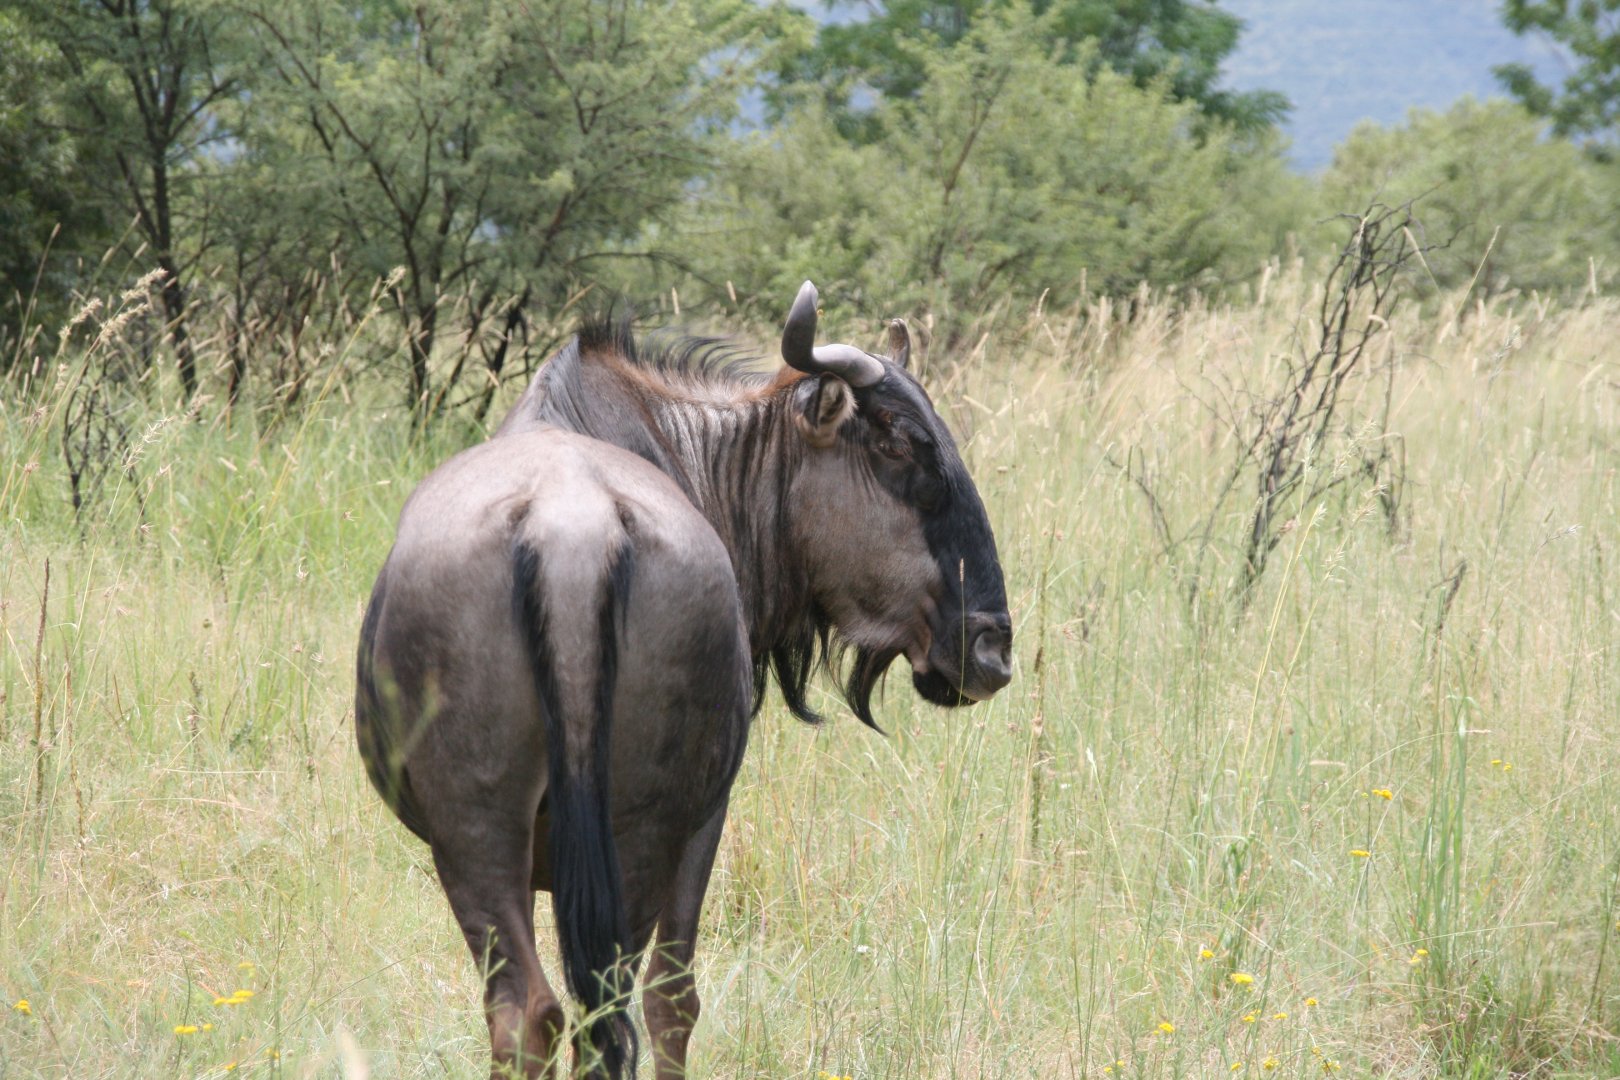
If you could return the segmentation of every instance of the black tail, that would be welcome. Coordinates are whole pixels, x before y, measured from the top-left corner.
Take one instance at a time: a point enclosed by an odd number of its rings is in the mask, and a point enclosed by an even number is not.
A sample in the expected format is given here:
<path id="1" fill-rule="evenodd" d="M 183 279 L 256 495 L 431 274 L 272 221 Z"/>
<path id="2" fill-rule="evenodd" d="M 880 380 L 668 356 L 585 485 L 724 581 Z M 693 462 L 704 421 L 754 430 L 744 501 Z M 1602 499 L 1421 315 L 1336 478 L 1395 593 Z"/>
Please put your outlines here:
<path id="1" fill-rule="evenodd" d="M 548 630 L 539 552 L 521 540 L 514 551 L 514 588 L 520 622 L 530 647 L 536 687 L 544 715 L 549 768 L 547 798 L 550 821 L 552 900 L 568 990 L 594 1014 L 602 1014 L 587 1030 L 608 1076 L 617 1080 L 627 1067 L 633 1076 L 638 1050 L 633 1024 L 625 1012 L 634 975 L 629 963 L 632 948 L 619 863 L 610 820 L 610 729 L 617 668 L 618 632 L 633 572 L 633 553 L 627 544 L 612 552 L 603 577 L 596 614 L 598 655 L 594 697 L 583 716 L 578 704 L 560 701 L 557 662 Z"/>

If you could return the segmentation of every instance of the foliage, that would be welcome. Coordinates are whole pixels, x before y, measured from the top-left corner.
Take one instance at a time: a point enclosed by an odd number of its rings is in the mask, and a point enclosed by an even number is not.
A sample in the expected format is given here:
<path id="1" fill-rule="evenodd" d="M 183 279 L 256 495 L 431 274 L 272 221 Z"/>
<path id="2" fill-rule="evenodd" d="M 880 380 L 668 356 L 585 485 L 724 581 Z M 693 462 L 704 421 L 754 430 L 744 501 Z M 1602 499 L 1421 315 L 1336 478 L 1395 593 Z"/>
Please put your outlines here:
<path id="1" fill-rule="evenodd" d="M 1575 5 L 1566 0 L 1504 0 L 1501 13 L 1507 26 L 1519 35 L 1542 35 L 1556 42 L 1575 61 L 1560 87 L 1554 88 L 1540 82 L 1530 68 L 1522 64 L 1498 65 L 1494 70 L 1505 87 L 1534 113 L 1550 118 L 1559 135 L 1585 133 L 1612 138 L 1620 112 L 1620 25 L 1614 17 L 1618 6 L 1613 0 L 1585 0 Z M 1593 148 L 1605 153 L 1609 149 L 1599 142 Z"/>
<path id="2" fill-rule="evenodd" d="M 922 79 L 914 97 L 875 104 L 884 138 L 880 143 L 849 144 L 824 106 L 810 101 L 741 146 L 704 195 L 690 232 L 701 252 L 700 273 L 710 281 L 736 280 L 772 299 L 793 294 L 792 284 L 810 275 L 863 308 L 925 306 L 940 312 L 975 312 L 1008 294 L 1073 300 L 1086 288 L 1118 295 L 1142 284 L 1214 287 L 1251 272 L 1277 247 L 1301 198 L 1272 141 L 1245 140 L 1219 127 L 1195 140 L 1195 106 L 1176 100 L 1163 80 L 1142 87 L 1107 67 L 1083 63 L 1095 46 L 1061 39 L 1056 15 L 1012 5 L 983 13 L 955 47 L 930 52 L 911 46 Z M 1064 53 L 1076 53 L 1083 62 L 1063 63 Z"/>
<path id="3" fill-rule="evenodd" d="M 721 57 L 745 49 L 760 20 L 750 3 L 621 3 L 616 0 L 554 0 L 545 4 L 484 0 L 408 8 L 374 2 L 355 14 L 310 1 L 257 5 L 252 15 L 268 72 L 242 123 L 253 138 L 243 165 L 273 179 L 266 187 L 295 190 L 311 219 L 300 226 L 328 236 L 366 283 L 401 269 L 394 295 L 410 341 L 408 395 L 418 412 L 434 410 L 449 386 L 430 386 L 430 368 L 443 310 L 460 297 L 474 321 L 486 318 L 492 306 L 521 292 L 543 306 L 558 306 L 607 259 L 656 253 L 636 249 L 641 231 L 678 201 L 686 184 L 706 169 L 708 143 L 732 114 L 748 65 Z M 276 212 L 265 223 L 277 229 L 287 216 Z"/>
<path id="4" fill-rule="evenodd" d="M 1414 109 L 1403 126 L 1384 128 L 1368 122 L 1357 127 L 1338 150 L 1320 185 L 1324 215 L 1379 199 L 1388 202 L 1416 201 L 1415 214 L 1425 227 L 1427 243 L 1443 246 L 1426 254 L 1436 287 L 1450 289 L 1467 285 L 1478 272 L 1478 284 L 1488 293 L 1510 288 L 1547 291 L 1586 286 L 1594 259 L 1603 260 L 1620 240 L 1613 223 L 1611 181 L 1566 141 L 1548 138 L 1546 124 L 1515 104 L 1500 100 L 1481 102 L 1465 98 L 1444 112 Z"/>
<path id="5" fill-rule="evenodd" d="M 186 396 L 196 393 L 198 376 L 187 328 L 188 284 L 197 248 L 206 242 L 206 198 L 194 190 L 195 171 L 188 167 L 223 133 L 210 123 L 212 106 L 239 88 L 229 42 L 231 21 L 219 0 L 7 0 L 33 33 L 53 43 L 60 60 L 54 71 L 69 112 L 69 130 L 97 142 L 97 155 L 112 163 L 110 174 L 89 178 L 103 187 L 116 216 L 133 221 L 129 246 L 139 245 L 163 274 L 160 290 Z"/>
<path id="6" fill-rule="evenodd" d="M 187 397 L 200 383 L 187 326 L 192 290 L 201 286 L 232 311 L 228 396 L 234 400 L 248 367 L 248 336 L 275 338 L 278 353 L 296 354 L 308 319 L 341 320 L 399 267 L 389 292 L 407 332 L 406 390 L 419 416 L 436 410 L 461 372 L 469 348 L 500 336 L 494 359 L 526 321 L 525 306 L 558 311 L 583 287 L 615 276 L 620 261 L 674 256 L 640 241 L 712 164 L 711 143 L 724 136 L 773 14 L 746 2 L 622 3 L 611 0 L 466 0 L 416 7 L 378 0 L 338 8 L 312 1 L 227 3 L 216 0 L 2 0 L 0 31 L 9 43 L 0 94 L 0 139 L 24 167 L 9 173 L 1 227 L 19 231 L 4 272 L 14 294 L 37 264 L 67 192 L 98 191 L 108 217 L 134 223 L 125 254 L 164 270 L 160 293 Z M 457 362 L 433 385 L 437 343 L 451 324 L 462 344 Z M 284 398 L 296 397 L 308 366 L 296 359 L 276 387 Z M 25 104 L 38 119 L 61 115 L 59 127 L 17 121 Z"/>
<path id="7" fill-rule="evenodd" d="M 955 9 L 956 29 L 888 35 L 883 27 L 923 8 L 895 5 L 862 34 L 908 72 L 908 87 L 874 103 L 872 138 L 855 144 L 839 136 L 840 113 L 802 83 L 776 88 L 776 125 L 743 137 L 737 113 L 764 71 L 821 62 L 801 15 L 740 0 L 662 4 L 613 0 L 453 0 L 425 6 L 373 0 L 337 7 L 309 0 L 0 0 L 0 15 L 22 46 L 7 52 L 6 91 L 50 124 L 0 125 L 22 167 L 8 175 L 9 291 L 19 296 L 57 218 L 133 223 L 110 269 L 115 286 L 163 270 L 152 327 L 167 326 L 184 397 L 221 382 L 229 404 L 252 382 L 280 409 L 300 401 L 321 363 L 309 343 L 356 330 L 380 282 L 402 337 L 391 343 L 367 333 L 364 361 L 393 371 L 418 421 L 468 401 L 482 417 L 513 353 L 544 342 L 589 293 L 673 291 L 769 295 L 774 308 L 802 277 L 814 277 L 874 308 L 974 315 L 1015 295 L 1127 292 L 1142 283 L 1212 289 L 1249 275 L 1302 219 L 1303 184 L 1283 169 L 1276 137 L 1260 114 L 1213 88 L 1239 23 L 1213 7 L 1173 0 L 1128 5 L 987 3 Z M 53 295 L 91 286 L 85 268 L 117 238 L 66 229 Z M 190 312 L 197 306 L 226 315 L 206 322 L 226 337 L 220 373 L 196 366 Z"/>
<path id="8" fill-rule="evenodd" d="M 0 160 L 6 164 L 0 171 L 0 371 L 14 359 L 25 326 L 58 325 L 64 320 L 67 297 L 74 283 L 73 257 L 91 249 L 105 249 L 108 225 L 87 178 L 97 172 L 84 157 L 97 151 L 96 143 L 76 137 L 69 131 L 66 104 L 59 88 L 54 51 L 45 39 L 28 31 L 16 13 L 0 7 Z"/>
<path id="9" fill-rule="evenodd" d="M 1211 4 L 1180 0 L 1035 0 L 1034 12 L 1049 15 L 1042 27 L 1063 44 L 1058 59 L 1093 73 L 1103 64 L 1143 87 L 1167 90 L 1175 100 L 1195 103 L 1200 113 L 1251 132 L 1268 128 L 1283 116 L 1288 106 L 1282 95 L 1265 91 L 1240 93 L 1219 88 L 1220 65 L 1236 46 L 1242 24 L 1239 18 Z M 861 133 L 869 140 L 882 120 L 865 109 L 854 89 L 865 85 L 891 100 L 917 98 L 930 78 L 925 56 L 948 51 L 970 36 L 973 25 L 985 16 L 1018 8 L 1023 0 L 887 0 L 867 5 L 868 17 L 850 21 L 828 21 L 818 28 L 813 47 L 793 55 L 782 72 L 786 84 L 825 87 L 828 110 L 846 133 Z"/>

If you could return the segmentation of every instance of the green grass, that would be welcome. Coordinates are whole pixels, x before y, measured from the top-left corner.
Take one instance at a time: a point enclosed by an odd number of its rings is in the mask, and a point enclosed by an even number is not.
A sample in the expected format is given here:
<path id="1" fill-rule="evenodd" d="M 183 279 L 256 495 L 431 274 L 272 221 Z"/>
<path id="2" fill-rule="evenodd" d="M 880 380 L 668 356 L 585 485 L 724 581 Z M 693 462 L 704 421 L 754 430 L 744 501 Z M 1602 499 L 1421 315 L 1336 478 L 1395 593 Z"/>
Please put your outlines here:
<path id="1" fill-rule="evenodd" d="M 1354 484 L 1320 505 L 1302 505 L 1246 613 L 1231 611 L 1216 580 L 1194 613 L 1137 484 L 1111 463 L 1135 453 L 1177 529 L 1207 510 L 1232 450 L 1206 404 L 1225 385 L 1266 383 L 1307 291 L 1296 279 L 1246 308 L 1139 311 L 1136 321 L 1035 314 L 930 381 L 958 430 L 998 531 L 1017 633 L 1016 681 L 992 703 L 949 713 L 921 705 L 897 677 L 878 710 L 887 738 L 842 714 L 819 730 L 793 722 L 774 701 L 757 720 L 710 894 L 696 970 L 705 1010 L 694 1043 L 695 1076 L 950 1078 L 1251 1075 L 1419 1077 L 1588 1076 L 1620 1074 L 1620 731 L 1617 726 L 1620 373 L 1610 358 L 1615 304 L 1541 314 L 1534 305 L 1475 307 L 1456 325 L 1410 310 L 1392 320 L 1398 372 L 1392 426 L 1403 440 L 1408 479 L 1398 534 Z M 66 385 L 5 390 L 0 437 L 0 994 L 31 1009 L 0 1013 L 0 1077 L 145 1077 L 247 1075 L 477 1077 L 488 1069 L 475 975 L 421 845 L 387 814 L 364 780 L 349 731 L 352 649 L 366 592 L 411 484 L 472 435 L 447 429 L 416 439 L 369 384 L 344 374 L 337 342 L 332 377 L 307 411 L 275 427 L 176 418 L 136 401 L 137 481 L 112 478 L 82 537 L 68 508 L 58 440 Z M 1241 502 L 1217 530 L 1217 561 L 1236 557 Z M 37 636 L 47 560 L 51 577 L 43 638 Z"/>

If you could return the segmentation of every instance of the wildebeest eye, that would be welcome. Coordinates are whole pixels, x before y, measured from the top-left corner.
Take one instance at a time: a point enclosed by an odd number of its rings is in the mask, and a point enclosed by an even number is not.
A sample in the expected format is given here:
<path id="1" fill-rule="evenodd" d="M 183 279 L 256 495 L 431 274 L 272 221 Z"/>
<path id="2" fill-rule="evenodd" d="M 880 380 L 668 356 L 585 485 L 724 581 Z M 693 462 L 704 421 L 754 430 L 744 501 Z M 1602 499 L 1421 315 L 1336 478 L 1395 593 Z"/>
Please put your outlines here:
<path id="1" fill-rule="evenodd" d="M 875 412 L 873 419 L 874 445 L 884 456 L 896 461 L 912 462 L 927 458 L 931 445 L 925 432 L 907 420 L 886 409 L 880 409 Z"/>
<path id="2" fill-rule="evenodd" d="M 912 456 L 910 444 L 904 437 L 891 432 L 880 434 L 875 441 L 876 448 L 885 456 L 892 460 L 901 461 L 910 460 Z"/>

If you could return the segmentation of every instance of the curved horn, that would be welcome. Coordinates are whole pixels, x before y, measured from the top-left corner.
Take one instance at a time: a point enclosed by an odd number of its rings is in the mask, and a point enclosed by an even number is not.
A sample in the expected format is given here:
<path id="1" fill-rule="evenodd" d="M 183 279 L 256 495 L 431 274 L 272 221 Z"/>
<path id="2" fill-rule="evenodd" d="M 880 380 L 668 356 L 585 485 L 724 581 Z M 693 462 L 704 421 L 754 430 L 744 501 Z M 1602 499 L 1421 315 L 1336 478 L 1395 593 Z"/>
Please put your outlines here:
<path id="1" fill-rule="evenodd" d="M 853 387 L 864 388 L 874 385 L 883 379 L 885 373 L 880 360 L 858 348 L 845 344 L 830 344 L 813 348 L 813 358 L 818 370 L 833 374 L 841 378 Z"/>
<path id="2" fill-rule="evenodd" d="M 818 292 L 809 280 L 803 283 L 791 308 L 784 327 L 781 349 L 784 361 L 795 369 L 811 374 L 833 374 L 858 389 L 874 385 L 885 376 L 881 361 L 853 346 L 838 344 L 815 347 L 814 343 L 817 320 Z"/>

